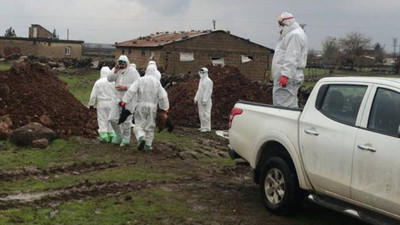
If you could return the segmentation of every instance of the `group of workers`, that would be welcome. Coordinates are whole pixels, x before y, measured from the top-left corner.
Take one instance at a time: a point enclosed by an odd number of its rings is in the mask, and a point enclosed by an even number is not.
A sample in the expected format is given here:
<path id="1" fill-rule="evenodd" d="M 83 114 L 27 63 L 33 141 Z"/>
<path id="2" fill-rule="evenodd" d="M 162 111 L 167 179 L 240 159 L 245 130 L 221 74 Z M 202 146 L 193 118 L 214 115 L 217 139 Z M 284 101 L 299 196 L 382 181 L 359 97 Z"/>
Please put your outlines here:
<path id="1" fill-rule="evenodd" d="M 144 76 L 140 77 L 135 65 L 130 63 L 126 55 L 120 55 L 116 65 L 111 71 L 107 66 L 101 69 L 101 78 L 96 81 L 91 94 L 89 105 L 92 109 L 97 99 L 97 110 L 100 141 L 109 142 L 123 146 L 128 146 L 130 142 L 132 122 L 133 115 L 135 123 L 133 130 L 138 144 L 138 150 L 152 151 L 152 142 L 154 138 L 155 120 L 157 108 L 168 114 L 169 102 L 167 93 L 160 83 L 161 75 L 154 61 L 149 62 Z M 304 80 L 303 70 L 307 61 L 307 36 L 292 14 L 283 12 L 278 19 L 280 37 L 276 47 L 272 62 L 273 96 L 273 105 L 293 108 L 298 108 L 298 100 L 297 96 L 298 90 Z M 204 67 L 198 72 L 200 79 L 197 92 L 194 98 L 194 103 L 198 105 L 201 132 L 211 132 L 211 116 L 213 83 L 208 76 L 208 69 Z M 124 111 L 129 113 L 126 121 L 120 122 L 120 116 Z"/>
<path id="2" fill-rule="evenodd" d="M 128 57 L 125 55 L 120 55 L 114 68 L 110 70 L 107 66 L 102 67 L 100 73 L 100 79 L 95 82 L 90 96 L 89 105 L 90 109 L 95 109 L 94 107 L 97 101 L 98 134 L 101 142 L 110 142 L 122 146 L 130 146 L 131 128 L 132 126 L 139 150 L 151 151 L 154 137 L 154 131 L 156 126 L 155 122 L 157 110 L 161 110 L 165 115 L 169 112 L 169 102 L 167 93 L 161 84 L 161 75 L 154 60 L 149 62 L 143 77 L 142 78 L 136 69 L 135 64 L 130 64 Z M 207 132 L 211 131 L 211 112 L 212 102 L 211 98 L 213 86 L 212 80 L 208 77 L 208 69 L 204 67 L 199 72 L 200 79 L 198 90 L 194 99 L 195 104 L 198 104 L 199 114 L 201 127 L 200 128 L 201 132 Z M 123 121 L 121 119 L 125 113 Z"/>

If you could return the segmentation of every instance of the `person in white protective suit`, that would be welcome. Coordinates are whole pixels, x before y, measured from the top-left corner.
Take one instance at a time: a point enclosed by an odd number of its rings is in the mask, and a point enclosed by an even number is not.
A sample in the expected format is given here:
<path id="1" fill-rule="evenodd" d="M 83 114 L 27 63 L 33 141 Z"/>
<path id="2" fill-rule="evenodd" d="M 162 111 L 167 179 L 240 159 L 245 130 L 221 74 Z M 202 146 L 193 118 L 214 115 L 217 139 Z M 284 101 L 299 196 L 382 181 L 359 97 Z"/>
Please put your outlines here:
<path id="1" fill-rule="evenodd" d="M 285 12 L 281 14 L 278 20 L 280 32 L 280 36 L 275 51 L 272 62 L 272 73 L 274 85 L 273 90 L 273 105 L 294 108 L 298 108 L 298 100 L 297 96 L 298 90 L 304 80 L 303 69 L 305 68 L 307 61 L 307 37 L 304 31 L 296 21 L 292 14 Z"/>
<path id="2" fill-rule="evenodd" d="M 165 112 L 168 112 L 169 107 L 169 103 L 167 93 L 163 88 L 160 83 L 155 76 L 156 70 L 154 66 L 147 66 L 146 72 L 144 76 L 139 78 L 129 89 L 124 95 L 122 104 L 130 101 L 137 96 L 137 104 L 136 109 L 134 114 L 135 122 L 134 133 L 136 138 L 138 142 L 138 150 L 152 151 L 152 142 L 154 138 L 154 131 L 156 126 L 155 121 L 156 116 L 157 112 L 157 106 Z"/>
<path id="3" fill-rule="evenodd" d="M 114 87 L 113 83 L 108 82 L 107 77 L 110 72 L 109 66 L 102 66 L 100 73 L 100 78 L 95 83 L 93 87 L 90 95 L 89 104 L 90 109 L 93 110 L 97 101 L 97 118 L 98 124 L 99 130 L 98 128 L 99 137 L 101 142 L 110 142 L 114 136 L 114 132 L 108 120 L 110 114 L 111 108 L 111 103 L 113 92 Z"/>
<path id="4" fill-rule="evenodd" d="M 201 123 L 200 130 L 202 132 L 207 132 L 211 131 L 211 117 L 212 99 L 211 99 L 213 88 L 213 83 L 211 79 L 209 78 L 208 73 L 208 69 L 204 67 L 198 73 L 200 77 L 200 79 L 197 92 L 194 99 L 194 103 L 198 105 L 199 116 L 200 120 L 200 125 Z"/>
<path id="5" fill-rule="evenodd" d="M 122 110 L 122 106 L 120 104 L 125 93 L 131 86 L 139 77 L 139 74 L 136 69 L 131 66 L 128 59 L 126 55 L 121 55 L 117 61 L 116 65 L 111 71 L 108 76 L 108 82 L 115 82 L 115 88 L 113 89 L 114 93 L 111 105 L 111 112 L 108 120 L 116 133 L 111 142 L 115 144 L 120 144 L 120 146 L 127 146 L 130 144 L 131 130 L 131 125 L 132 115 L 130 115 L 126 121 L 118 126 L 118 121 Z M 135 102 L 131 101 L 125 105 L 125 108 L 131 112 L 133 112 L 135 106 Z"/>
<path id="6" fill-rule="evenodd" d="M 161 78 L 161 73 L 159 72 L 155 61 L 149 61 L 148 66 L 153 65 L 154 65 L 155 69 L 156 68 L 155 76 L 160 82 Z"/>

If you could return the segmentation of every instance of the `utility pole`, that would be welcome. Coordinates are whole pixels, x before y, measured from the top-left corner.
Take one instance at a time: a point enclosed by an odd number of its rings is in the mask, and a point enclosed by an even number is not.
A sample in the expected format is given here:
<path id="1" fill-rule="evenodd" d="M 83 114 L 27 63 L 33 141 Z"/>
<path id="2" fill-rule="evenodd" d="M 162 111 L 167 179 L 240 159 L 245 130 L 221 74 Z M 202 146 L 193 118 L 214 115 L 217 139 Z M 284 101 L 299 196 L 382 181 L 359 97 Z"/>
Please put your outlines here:
<path id="1" fill-rule="evenodd" d="M 217 29 L 216 28 L 216 20 L 214 19 L 212 20 L 213 24 L 213 30 Z"/>
<path id="2" fill-rule="evenodd" d="M 396 53 L 397 51 L 396 50 L 398 38 L 393 38 L 393 46 L 394 50 L 393 53 L 393 57 L 396 58 Z"/>
<path id="3" fill-rule="evenodd" d="M 67 40 L 69 40 L 69 29 L 67 29 Z"/>

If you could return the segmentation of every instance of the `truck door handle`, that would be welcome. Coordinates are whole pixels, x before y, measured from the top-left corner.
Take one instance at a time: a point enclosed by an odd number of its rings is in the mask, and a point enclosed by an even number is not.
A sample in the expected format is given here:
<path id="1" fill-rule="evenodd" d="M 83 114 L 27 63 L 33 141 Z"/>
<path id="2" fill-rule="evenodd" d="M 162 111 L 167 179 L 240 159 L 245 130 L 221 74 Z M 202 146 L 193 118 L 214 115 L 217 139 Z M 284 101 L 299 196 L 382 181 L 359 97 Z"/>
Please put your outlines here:
<path id="1" fill-rule="evenodd" d="M 319 135 L 319 131 L 318 133 L 315 129 L 311 128 L 309 129 L 304 129 L 304 131 L 306 134 L 315 135 L 313 136 L 318 136 Z"/>
<path id="2" fill-rule="evenodd" d="M 376 152 L 376 149 L 370 146 L 366 145 L 360 145 L 359 143 L 358 147 L 359 149 L 372 152 Z"/>

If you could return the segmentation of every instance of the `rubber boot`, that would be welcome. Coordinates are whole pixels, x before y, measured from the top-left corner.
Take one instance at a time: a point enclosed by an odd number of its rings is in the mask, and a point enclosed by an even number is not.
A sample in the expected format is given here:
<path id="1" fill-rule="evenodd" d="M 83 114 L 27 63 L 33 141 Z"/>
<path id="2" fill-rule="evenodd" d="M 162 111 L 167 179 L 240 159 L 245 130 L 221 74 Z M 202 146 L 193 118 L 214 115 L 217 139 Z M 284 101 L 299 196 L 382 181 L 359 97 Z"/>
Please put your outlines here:
<path id="1" fill-rule="evenodd" d="M 120 144 L 122 140 L 122 139 L 121 135 L 115 134 L 115 135 L 112 139 L 111 143 L 116 144 Z"/>
<path id="2" fill-rule="evenodd" d="M 111 139 L 109 137 L 107 132 L 100 132 L 99 135 L 99 140 L 104 143 L 106 143 L 110 142 Z"/>
<path id="3" fill-rule="evenodd" d="M 143 149 L 145 145 L 145 141 L 144 136 L 140 136 L 142 137 L 139 137 L 138 142 L 138 149 L 139 151 L 143 150 Z"/>
<path id="4" fill-rule="evenodd" d="M 111 141 L 115 135 L 115 132 L 107 132 L 107 134 L 110 140 Z"/>
<path id="5" fill-rule="evenodd" d="M 123 147 L 131 145 L 130 144 L 130 140 L 126 139 L 122 139 L 120 146 Z"/>
<path id="6" fill-rule="evenodd" d="M 151 146 L 147 145 L 145 145 L 144 148 L 145 151 L 148 152 L 152 151 L 153 149 Z"/>

